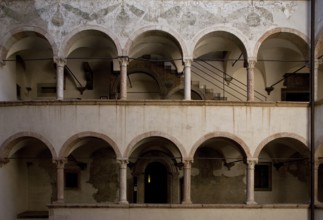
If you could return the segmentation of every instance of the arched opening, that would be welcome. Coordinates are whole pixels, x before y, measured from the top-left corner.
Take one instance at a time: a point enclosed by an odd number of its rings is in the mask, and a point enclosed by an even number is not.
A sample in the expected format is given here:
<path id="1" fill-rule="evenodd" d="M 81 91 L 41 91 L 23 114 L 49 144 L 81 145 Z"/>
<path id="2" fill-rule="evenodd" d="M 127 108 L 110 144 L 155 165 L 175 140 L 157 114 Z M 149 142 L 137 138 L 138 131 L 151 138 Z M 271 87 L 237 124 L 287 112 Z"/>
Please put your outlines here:
<path id="1" fill-rule="evenodd" d="M 148 31 L 138 36 L 133 42 L 129 50 L 129 55 L 130 61 L 128 67 L 128 73 L 132 73 L 139 69 L 145 69 L 146 73 L 154 77 L 158 81 L 160 92 L 160 96 L 155 96 L 151 98 L 158 99 L 165 98 L 165 94 L 174 88 L 180 85 L 181 81 L 180 77 L 183 71 L 182 57 L 182 49 L 177 39 L 168 33 L 163 31 L 154 30 L 152 31 Z"/>
<path id="2" fill-rule="evenodd" d="M 243 152 L 242 148 L 234 141 L 230 139 L 221 137 L 216 137 L 208 140 L 201 144 L 197 149 L 194 155 L 194 162 L 192 165 L 192 176 L 191 185 L 192 201 L 195 203 L 217 204 L 222 203 L 243 203 L 245 200 L 245 194 L 246 184 L 244 180 L 246 177 L 246 166 L 244 162 L 247 156 Z"/>
<path id="3" fill-rule="evenodd" d="M 56 72 L 53 60 L 53 49 L 47 39 L 41 34 L 31 31 L 26 31 L 14 34 L 10 40 L 11 44 L 8 49 L 6 65 L 10 73 L 10 81 L 6 82 L 5 88 L 9 89 L 3 93 L 7 94 L 11 101 L 16 100 L 55 99 L 56 97 Z"/>
<path id="4" fill-rule="evenodd" d="M 192 72 L 192 82 L 197 82 L 200 88 L 203 88 L 206 99 L 221 100 L 235 100 L 242 101 L 246 100 L 247 88 L 246 83 L 241 82 L 240 80 L 233 75 L 238 69 L 244 69 L 244 78 L 247 78 L 246 70 L 245 67 L 247 58 L 246 49 L 242 41 L 237 37 L 229 32 L 221 31 L 216 31 L 207 34 L 200 39 L 198 41 L 195 46 L 194 53 L 194 61 L 191 68 Z M 256 99 L 264 100 L 262 97 L 256 96 Z"/>
<path id="5" fill-rule="evenodd" d="M 150 137 L 144 139 L 137 143 L 134 150 L 129 158 L 129 167 L 131 171 L 128 176 L 128 190 L 129 188 L 128 197 L 130 202 L 135 203 L 180 203 L 180 199 L 179 180 L 183 175 L 180 170 L 181 154 L 175 145 L 167 139 L 160 137 Z"/>
<path id="6" fill-rule="evenodd" d="M 165 166 L 161 163 L 159 162 L 153 162 L 149 164 L 148 165 L 145 170 L 145 203 L 167 203 L 167 170 Z"/>
<path id="7" fill-rule="evenodd" d="M 309 149 L 302 143 L 294 138 L 278 138 L 266 144 L 259 154 L 258 163 L 255 167 L 255 200 L 259 203 L 308 203 L 309 197 Z"/>
<path id="8" fill-rule="evenodd" d="M 12 140 L 9 144 L 10 151 L 8 155 L 9 163 L 5 165 L 1 168 L 0 177 L 3 182 L 2 183 L 6 188 L 1 194 L 2 197 L 6 202 L 3 207 L 12 217 L 12 219 L 16 219 L 19 216 L 28 216 L 31 212 L 38 216 L 48 216 L 48 210 L 47 205 L 56 200 L 56 169 L 55 164 L 51 161 L 53 160 L 51 152 L 44 142 L 36 138 L 26 136 Z"/>
<path id="9" fill-rule="evenodd" d="M 114 203 L 118 202 L 119 182 L 119 167 L 116 160 L 116 155 L 112 147 L 105 141 L 99 138 L 90 136 L 80 138 L 72 142 L 69 148 L 71 152 L 66 152 L 67 162 L 64 167 L 65 179 L 64 185 L 65 191 L 65 202 L 70 203 L 99 203 L 103 202 L 108 203 Z"/>
<path id="10" fill-rule="evenodd" d="M 281 32 L 277 32 L 266 38 L 261 44 L 258 51 L 256 68 L 260 70 L 264 77 L 266 87 L 264 88 L 267 92 L 267 98 L 271 101 L 309 101 L 309 70 L 307 66 L 309 46 L 301 37 L 293 33 Z"/>
<path id="11" fill-rule="evenodd" d="M 112 89 L 115 80 L 117 80 L 117 76 L 116 72 L 118 72 L 120 68 L 117 57 L 118 55 L 116 46 L 112 39 L 103 32 L 95 30 L 86 30 L 78 33 L 69 40 L 67 49 L 65 48 L 67 60 L 67 63 L 65 67 L 65 84 L 64 97 L 68 99 L 72 99 L 76 98 L 81 99 L 105 99 L 114 98 L 115 94 L 113 94 Z"/>

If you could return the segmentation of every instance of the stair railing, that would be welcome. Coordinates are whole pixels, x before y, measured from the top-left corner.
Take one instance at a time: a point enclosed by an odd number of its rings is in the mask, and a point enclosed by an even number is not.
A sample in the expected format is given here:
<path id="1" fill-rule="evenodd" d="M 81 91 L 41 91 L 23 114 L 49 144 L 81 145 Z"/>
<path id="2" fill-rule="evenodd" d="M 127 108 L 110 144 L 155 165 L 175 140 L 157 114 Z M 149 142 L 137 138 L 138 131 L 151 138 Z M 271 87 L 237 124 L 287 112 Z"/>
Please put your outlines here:
<path id="1" fill-rule="evenodd" d="M 191 66 L 194 67 L 195 66 L 197 68 L 202 72 L 208 76 L 213 80 L 223 83 L 223 81 L 226 81 L 225 76 L 227 76 L 230 74 L 228 74 L 214 65 L 204 60 L 196 60 L 193 64 L 197 64 L 201 67 L 198 68 L 194 65 Z M 223 84 L 223 86 L 241 95 L 245 98 L 248 96 L 246 96 L 247 90 L 247 85 L 235 78 L 231 76 L 230 76 L 231 80 L 230 84 L 231 86 Z M 260 101 L 266 101 L 267 97 L 258 91 L 254 90 L 255 94 L 255 98 Z M 231 93 L 233 92 L 226 91 L 227 93 L 236 98 L 242 101 L 241 99 L 236 96 Z M 199 75 L 197 76 L 201 77 L 199 73 L 194 72 L 194 74 Z M 220 78 L 220 79 L 214 76 L 214 74 Z M 207 81 L 211 83 L 211 80 L 207 80 Z M 206 66 L 201 64 L 202 63 L 206 64 Z M 232 87 L 235 85 L 236 89 Z M 202 70 L 202 68 L 206 69 L 207 70 Z M 219 89 L 219 86 L 215 86 L 218 87 Z"/>

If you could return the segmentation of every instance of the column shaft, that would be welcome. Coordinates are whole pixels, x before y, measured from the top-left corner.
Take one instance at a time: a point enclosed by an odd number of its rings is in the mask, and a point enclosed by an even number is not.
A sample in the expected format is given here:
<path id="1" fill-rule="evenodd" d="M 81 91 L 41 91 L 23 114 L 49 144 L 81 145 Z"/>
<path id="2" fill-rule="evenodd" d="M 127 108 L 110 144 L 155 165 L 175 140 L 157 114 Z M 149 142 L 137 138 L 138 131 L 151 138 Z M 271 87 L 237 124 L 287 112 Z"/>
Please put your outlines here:
<path id="1" fill-rule="evenodd" d="M 188 161 L 190 160 L 184 162 L 184 166 L 183 170 L 184 174 L 184 178 L 183 195 L 184 193 L 183 198 L 182 204 L 190 204 L 192 203 L 191 198 L 191 165 L 192 161 Z"/>
<path id="2" fill-rule="evenodd" d="M 57 58 L 55 59 L 57 70 L 57 87 L 56 85 L 57 100 L 63 100 L 64 98 L 64 68 L 66 64 L 66 60 L 62 58 Z"/>
<path id="3" fill-rule="evenodd" d="M 119 58 L 120 68 L 120 99 L 122 100 L 126 100 L 127 98 L 127 72 L 128 58 L 126 57 L 121 57 L 123 58 Z"/>
<path id="4" fill-rule="evenodd" d="M 57 203 L 64 203 L 64 168 L 66 161 L 67 160 L 56 160 L 57 170 Z"/>
<path id="5" fill-rule="evenodd" d="M 247 74 L 247 101 L 254 101 L 254 69 L 256 61 L 254 60 L 250 60 L 248 61 Z"/>
<path id="6" fill-rule="evenodd" d="M 257 162 L 257 160 L 253 159 L 247 161 L 247 195 L 246 204 L 256 204 L 254 197 L 254 174 L 255 166 Z"/>
<path id="7" fill-rule="evenodd" d="M 185 60 L 184 67 L 184 81 L 185 79 L 184 88 L 185 86 L 184 91 L 184 100 L 191 100 L 191 62 L 193 61 L 189 60 Z"/>
<path id="8" fill-rule="evenodd" d="M 119 160 L 120 170 L 120 175 L 119 173 L 120 178 L 120 182 L 119 197 L 119 203 L 122 204 L 128 204 L 127 197 L 127 165 L 128 161 L 126 160 Z"/>

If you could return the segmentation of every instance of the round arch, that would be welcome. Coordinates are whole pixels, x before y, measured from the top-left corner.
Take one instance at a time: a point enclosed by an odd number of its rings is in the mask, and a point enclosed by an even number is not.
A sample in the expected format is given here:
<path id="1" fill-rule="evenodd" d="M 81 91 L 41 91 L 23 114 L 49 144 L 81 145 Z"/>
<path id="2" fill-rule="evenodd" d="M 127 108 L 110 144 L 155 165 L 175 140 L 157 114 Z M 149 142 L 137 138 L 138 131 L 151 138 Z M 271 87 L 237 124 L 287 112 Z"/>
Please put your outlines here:
<path id="1" fill-rule="evenodd" d="M 80 27 L 79 27 L 71 31 L 65 38 L 59 49 L 58 54 L 59 57 L 67 57 L 68 55 L 68 50 L 70 46 L 74 41 L 75 36 L 77 36 L 77 34 L 82 32 L 85 31 L 98 31 L 104 34 L 110 38 L 116 47 L 118 56 L 121 56 L 122 54 L 122 48 L 117 36 L 111 31 L 108 30 L 103 27 L 94 25 L 88 25 Z"/>
<path id="2" fill-rule="evenodd" d="M 183 61 L 184 59 L 185 58 L 190 57 L 189 54 L 185 41 L 182 38 L 179 33 L 178 33 L 170 27 L 166 26 L 154 25 L 150 25 L 152 26 L 147 26 L 140 29 L 133 33 L 129 39 L 126 43 L 124 49 L 123 56 L 128 56 L 132 45 L 138 37 L 146 32 L 153 31 L 159 31 L 164 32 L 170 35 L 175 39 L 176 39 L 181 48 L 180 47 L 183 57 Z"/>
<path id="3" fill-rule="evenodd" d="M 222 32 L 224 32 L 234 36 L 235 37 L 240 40 L 241 44 L 242 45 L 245 53 L 246 57 L 246 58 L 250 58 L 252 54 L 251 48 L 248 47 L 248 40 L 243 33 L 240 32 L 236 29 L 225 26 L 215 26 L 211 27 L 208 27 L 202 30 L 195 35 L 191 43 L 190 53 L 190 57 L 193 57 L 193 54 L 196 47 L 199 41 L 205 36 L 211 33 Z"/>
<path id="4" fill-rule="evenodd" d="M 52 144 L 45 138 L 41 135 L 37 133 L 31 132 L 20 132 L 13 135 L 6 139 L 0 147 L 0 158 L 8 158 L 15 145 L 16 144 L 21 140 L 24 138 L 34 138 L 40 141 L 48 148 L 51 153 L 52 157 L 53 160 L 57 159 L 57 154 Z"/>
<path id="5" fill-rule="evenodd" d="M 194 155 L 201 144 L 202 144 L 206 141 L 212 138 L 226 138 L 231 140 L 237 143 L 246 157 L 249 158 L 251 158 L 251 154 L 249 149 L 245 142 L 240 138 L 230 133 L 226 132 L 213 132 L 205 135 L 201 138 L 193 145 L 189 154 L 189 159 L 193 160 L 194 156 Z"/>
<path id="6" fill-rule="evenodd" d="M 265 139 L 257 146 L 256 151 L 255 151 L 253 156 L 254 158 L 258 158 L 260 154 L 260 153 L 265 146 L 272 141 L 273 141 L 280 138 L 289 138 L 294 139 L 298 141 L 308 148 L 308 143 L 306 140 L 306 139 L 299 135 L 291 133 L 283 132 L 281 133 L 274 134 L 270 136 Z"/>
<path id="7" fill-rule="evenodd" d="M 145 139 L 152 137 L 158 137 L 163 138 L 169 141 L 175 145 L 179 151 L 183 160 L 186 156 L 186 152 L 184 146 L 175 138 L 169 135 L 162 132 L 156 131 L 152 131 L 140 135 L 134 138 L 128 145 L 125 152 L 124 153 L 124 158 L 129 158 L 132 152 L 133 152 L 140 146 L 136 146 L 139 142 Z"/>
<path id="8" fill-rule="evenodd" d="M 270 37 L 272 35 L 279 33 L 289 33 L 294 35 L 301 39 L 308 45 L 309 40 L 307 36 L 303 33 L 295 29 L 290 28 L 286 28 L 278 27 L 280 28 L 276 28 L 269 30 L 262 35 L 257 41 L 253 50 L 252 57 L 258 58 L 257 57 L 258 53 L 260 48 L 264 41 Z"/>
<path id="9" fill-rule="evenodd" d="M 91 137 L 97 138 L 102 140 L 104 141 L 111 146 L 115 153 L 117 158 L 122 158 L 119 150 L 117 145 L 112 139 L 105 135 L 100 133 L 88 131 L 86 132 L 84 132 L 78 133 L 69 138 L 63 145 L 59 153 L 59 158 L 66 158 L 70 153 L 70 152 L 74 150 L 74 148 L 73 144 L 78 140 L 82 138 Z"/>
<path id="10" fill-rule="evenodd" d="M 47 40 L 51 47 L 53 52 L 53 57 L 57 56 L 58 52 L 58 48 L 55 42 L 53 37 L 45 30 L 39 27 L 31 26 L 21 26 L 9 31 L 8 32 L 2 39 L 0 43 L 0 59 L 4 60 L 7 58 L 10 47 L 15 43 L 15 35 L 19 35 L 19 34 L 23 35 L 24 32 L 33 32 L 39 35 L 45 39 Z"/>

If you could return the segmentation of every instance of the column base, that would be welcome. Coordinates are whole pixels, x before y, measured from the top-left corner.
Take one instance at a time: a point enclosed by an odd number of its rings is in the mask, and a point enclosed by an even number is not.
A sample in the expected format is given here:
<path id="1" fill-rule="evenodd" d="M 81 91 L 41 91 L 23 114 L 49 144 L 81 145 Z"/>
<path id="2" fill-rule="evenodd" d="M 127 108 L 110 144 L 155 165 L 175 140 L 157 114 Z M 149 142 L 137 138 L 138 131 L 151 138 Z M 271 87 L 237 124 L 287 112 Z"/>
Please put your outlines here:
<path id="1" fill-rule="evenodd" d="M 246 201 L 246 204 L 249 205 L 256 205 L 258 203 L 254 201 Z"/>
<path id="2" fill-rule="evenodd" d="M 129 203 L 129 202 L 125 200 L 123 201 L 119 201 L 119 204 L 126 205 L 130 204 Z"/>
<path id="3" fill-rule="evenodd" d="M 183 205 L 188 204 L 192 204 L 192 201 L 182 201 L 182 204 L 185 204 Z"/>
<path id="4" fill-rule="evenodd" d="M 59 200 L 53 201 L 53 204 L 61 204 L 65 203 L 64 200 L 60 199 L 62 200 Z"/>

